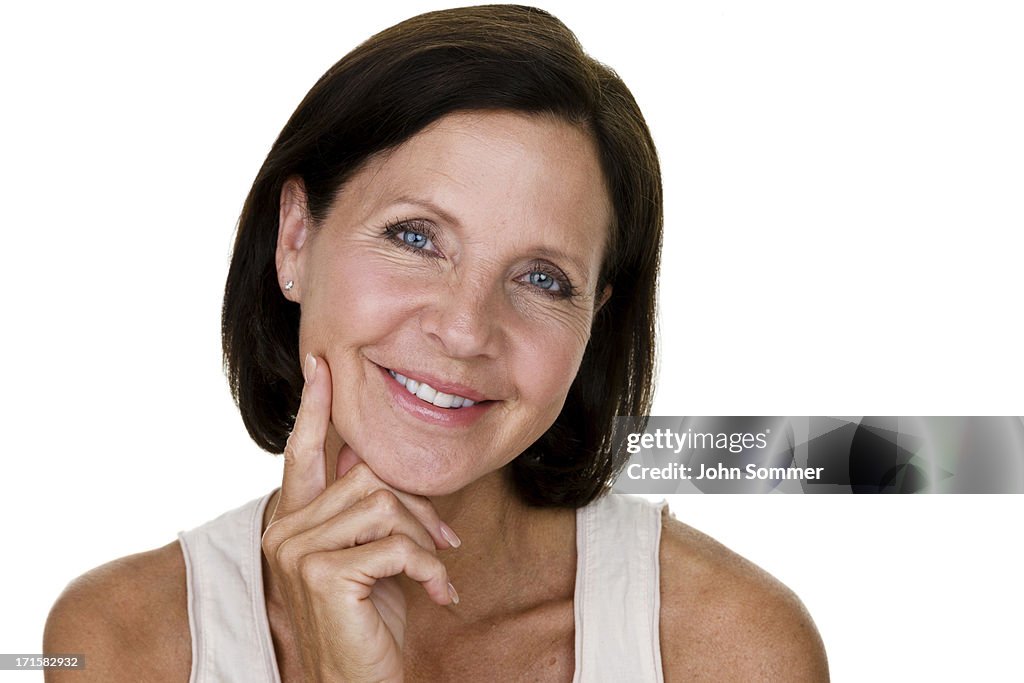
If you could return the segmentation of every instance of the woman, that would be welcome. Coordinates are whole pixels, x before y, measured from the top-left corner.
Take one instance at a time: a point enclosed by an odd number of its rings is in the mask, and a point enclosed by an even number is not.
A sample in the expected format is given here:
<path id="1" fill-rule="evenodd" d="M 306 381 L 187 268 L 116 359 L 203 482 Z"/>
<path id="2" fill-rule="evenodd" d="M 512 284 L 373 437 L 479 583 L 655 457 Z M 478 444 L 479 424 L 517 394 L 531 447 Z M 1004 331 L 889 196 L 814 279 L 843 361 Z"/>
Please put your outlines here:
<path id="1" fill-rule="evenodd" d="M 586 56 L 566 27 L 540 9 L 491 5 L 421 15 L 376 35 L 330 68 L 301 103 L 267 156 L 244 206 L 225 294 L 222 337 L 229 380 L 249 432 L 260 446 L 286 456 L 281 488 L 157 549 L 100 567 L 71 584 L 50 612 L 45 650 L 85 653 L 88 667 L 76 680 L 472 680 L 482 678 L 561 680 L 826 680 L 827 666 L 814 626 L 794 596 L 763 572 L 641 500 L 605 494 L 623 461 L 613 430 L 614 416 L 648 413 L 653 373 L 654 301 L 661 236 L 661 179 L 653 143 L 633 97 L 614 73 Z"/>

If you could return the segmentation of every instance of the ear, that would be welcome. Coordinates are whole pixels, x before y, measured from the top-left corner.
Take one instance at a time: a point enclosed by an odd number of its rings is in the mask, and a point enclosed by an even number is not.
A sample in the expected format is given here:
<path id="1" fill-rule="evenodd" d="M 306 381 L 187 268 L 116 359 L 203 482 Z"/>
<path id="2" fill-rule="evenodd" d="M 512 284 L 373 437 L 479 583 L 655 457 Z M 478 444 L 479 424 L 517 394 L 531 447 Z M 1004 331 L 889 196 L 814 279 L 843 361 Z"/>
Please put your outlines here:
<path id="1" fill-rule="evenodd" d="M 311 221 L 308 214 L 305 189 L 302 180 L 296 176 L 287 180 L 282 188 L 280 200 L 279 224 L 275 260 L 279 285 L 285 298 L 297 303 L 301 303 L 303 278 L 303 267 L 308 249 L 304 249 L 308 242 Z M 293 286 L 287 288 L 289 281 Z"/>
<path id="2" fill-rule="evenodd" d="M 609 299 L 612 293 L 612 289 L 611 285 L 605 285 L 596 303 L 594 311 L 595 316 Z"/>

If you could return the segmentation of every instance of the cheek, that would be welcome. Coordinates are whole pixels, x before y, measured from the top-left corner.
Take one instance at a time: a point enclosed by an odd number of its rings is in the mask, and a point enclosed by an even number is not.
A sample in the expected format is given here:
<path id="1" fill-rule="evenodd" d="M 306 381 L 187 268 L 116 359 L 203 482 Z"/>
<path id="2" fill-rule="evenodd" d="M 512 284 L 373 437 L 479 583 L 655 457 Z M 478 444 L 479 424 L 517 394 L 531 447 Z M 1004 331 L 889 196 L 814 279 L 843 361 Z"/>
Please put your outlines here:
<path id="1" fill-rule="evenodd" d="M 520 338 L 531 339 L 532 343 L 522 344 L 517 355 L 517 377 L 522 397 L 538 407 L 545 413 L 553 413 L 552 420 L 561 408 L 570 387 L 578 371 L 585 346 L 585 339 L 582 344 L 579 335 L 562 333 L 542 336 L 534 330 Z"/>
<path id="2" fill-rule="evenodd" d="M 338 346 L 374 343 L 408 318 L 410 298 L 401 294 L 409 285 L 386 268 L 381 268 L 373 259 L 362 256 L 360 252 L 353 252 L 351 257 L 334 259 L 319 266 L 309 283 L 302 307 L 301 332 L 303 340 L 314 350 L 344 352 Z"/>

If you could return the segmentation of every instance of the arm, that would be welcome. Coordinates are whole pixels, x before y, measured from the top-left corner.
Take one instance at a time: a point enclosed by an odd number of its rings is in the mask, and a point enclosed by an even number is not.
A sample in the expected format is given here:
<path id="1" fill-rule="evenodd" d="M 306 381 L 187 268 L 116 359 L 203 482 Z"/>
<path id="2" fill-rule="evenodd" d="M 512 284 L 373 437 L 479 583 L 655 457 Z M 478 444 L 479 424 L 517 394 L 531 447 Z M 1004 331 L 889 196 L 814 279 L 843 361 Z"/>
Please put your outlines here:
<path id="1" fill-rule="evenodd" d="M 824 647 L 812 619 L 795 594 L 767 573 L 708 537 L 666 515 L 663 526 L 660 563 L 661 575 L 661 646 L 665 681 L 743 681 L 828 682 L 829 674 Z"/>
<path id="2" fill-rule="evenodd" d="M 81 670 L 48 670 L 45 676 L 47 683 L 94 681 L 126 682 L 143 680 L 188 681 L 191 665 L 191 646 L 187 612 L 184 562 L 178 543 L 174 542 L 159 549 L 119 559 L 90 571 L 69 584 L 51 609 L 44 631 L 43 653 L 79 653 L 85 656 L 87 666 Z"/>

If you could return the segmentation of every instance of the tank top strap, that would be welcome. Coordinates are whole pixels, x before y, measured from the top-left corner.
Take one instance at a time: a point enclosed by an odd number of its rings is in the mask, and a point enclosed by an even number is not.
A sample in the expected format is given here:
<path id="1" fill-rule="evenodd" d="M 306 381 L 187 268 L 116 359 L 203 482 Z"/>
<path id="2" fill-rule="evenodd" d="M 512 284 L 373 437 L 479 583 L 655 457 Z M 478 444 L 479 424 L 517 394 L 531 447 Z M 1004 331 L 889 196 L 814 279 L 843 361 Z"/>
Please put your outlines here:
<path id="1" fill-rule="evenodd" d="M 653 504 L 644 499 L 623 494 L 607 494 L 593 503 L 577 510 L 577 568 L 574 605 L 576 630 L 575 637 L 576 672 L 573 683 L 595 683 L 628 681 L 663 682 L 663 677 L 659 637 L 660 604 L 659 552 L 663 503 Z"/>
<path id="2" fill-rule="evenodd" d="M 273 491 L 267 494 L 196 528 L 178 534 L 186 566 L 187 597 L 192 649 L 192 664 L 190 683 L 281 683 L 271 640 L 263 587 L 260 543 L 263 513 Z"/>

